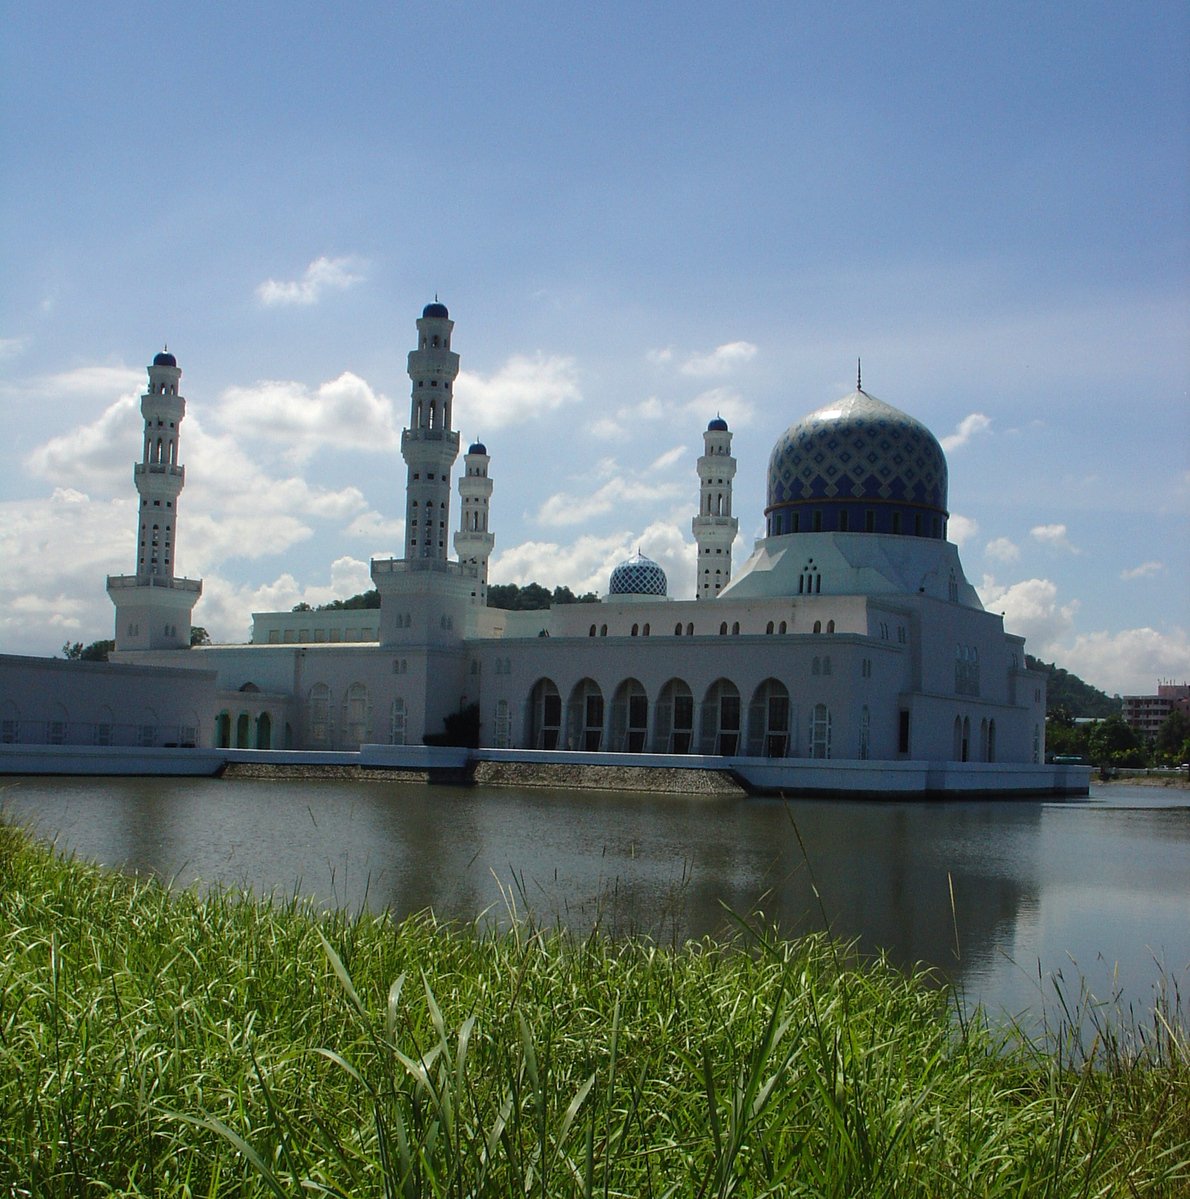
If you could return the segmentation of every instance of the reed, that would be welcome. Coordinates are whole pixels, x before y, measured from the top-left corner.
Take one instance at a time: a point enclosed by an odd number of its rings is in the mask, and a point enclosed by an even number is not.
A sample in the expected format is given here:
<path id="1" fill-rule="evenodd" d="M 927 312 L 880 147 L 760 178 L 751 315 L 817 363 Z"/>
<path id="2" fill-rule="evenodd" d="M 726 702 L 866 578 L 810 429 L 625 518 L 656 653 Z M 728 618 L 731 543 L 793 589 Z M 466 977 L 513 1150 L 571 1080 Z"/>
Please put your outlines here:
<path id="1" fill-rule="evenodd" d="M 1169 1010 L 1126 1027 L 1101 1020 L 1087 1039 L 1078 1010 L 1044 1043 L 976 1016 L 959 1020 L 954 995 L 881 960 L 860 962 L 825 938 L 783 941 L 761 922 L 742 922 L 736 940 L 668 947 L 596 933 L 578 940 L 522 917 L 508 927 L 442 925 L 427 914 L 395 925 L 383 917 L 318 911 L 297 899 L 178 891 L 64 859 L 0 824 L 0 1194 L 10 1196 L 605 1196 L 1178 1196 L 1190 1188 L 1190 1051 Z"/>

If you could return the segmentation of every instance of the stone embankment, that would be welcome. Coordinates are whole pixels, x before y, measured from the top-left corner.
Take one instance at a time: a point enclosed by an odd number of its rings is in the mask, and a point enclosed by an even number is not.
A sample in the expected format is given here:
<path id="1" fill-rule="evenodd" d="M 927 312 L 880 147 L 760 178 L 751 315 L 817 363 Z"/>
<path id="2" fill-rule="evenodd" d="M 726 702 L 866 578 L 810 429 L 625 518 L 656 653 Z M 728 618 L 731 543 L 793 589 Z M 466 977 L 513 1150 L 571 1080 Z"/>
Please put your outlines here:
<path id="1" fill-rule="evenodd" d="M 409 769 L 364 767 L 348 764 L 311 764 L 240 762 L 227 763 L 221 777 L 239 780 L 324 780 L 474 784 L 505 787 L 594 790 L 708 796 L 742 796 L 748 793 L 727 771 L 680 768 L 639 767 L 595 764 L 480 761 L 473 764 L 473 770 L 453 768 Z"/>
<path id="2" fill-rule="evenodd" d="M 482 761 L 475 764 L 474 782 L 487 786 L 534 787 L 558 789 L 582 789 L 710 796 L 745 796 L 747 792 L 728 771 L 698 769 L 585 764 Z"/>

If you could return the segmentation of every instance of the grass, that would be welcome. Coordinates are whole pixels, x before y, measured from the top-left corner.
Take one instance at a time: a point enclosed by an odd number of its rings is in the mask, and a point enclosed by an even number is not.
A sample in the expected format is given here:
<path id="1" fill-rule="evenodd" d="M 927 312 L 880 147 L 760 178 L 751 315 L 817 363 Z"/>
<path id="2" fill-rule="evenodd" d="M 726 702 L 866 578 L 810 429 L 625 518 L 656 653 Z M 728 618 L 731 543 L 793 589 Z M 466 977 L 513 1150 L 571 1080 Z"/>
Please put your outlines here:
<path id="1" fill-rule="evenodd" d="M 1094 1044 L 1035 1045 L 1017 1031 L 959 1018 L 954 997 L 881 961 L 857 963 L 823 937 L 782 942 L 762 928 L 743 928 L 736 943 L 696 942 L 674 950 L 597 934 L 578 940 L 519 921 L 506 931 L 320 912 L 296 900 L 263 902 L 229 893 L 195 895 L 66 860 L 0 824 L 0 1196 L 509 1196 L 1179 1196 L 1190 1192 L 1190 1050 L 1161 1014 L 1126 1036 L 1103 1025 Z"/>

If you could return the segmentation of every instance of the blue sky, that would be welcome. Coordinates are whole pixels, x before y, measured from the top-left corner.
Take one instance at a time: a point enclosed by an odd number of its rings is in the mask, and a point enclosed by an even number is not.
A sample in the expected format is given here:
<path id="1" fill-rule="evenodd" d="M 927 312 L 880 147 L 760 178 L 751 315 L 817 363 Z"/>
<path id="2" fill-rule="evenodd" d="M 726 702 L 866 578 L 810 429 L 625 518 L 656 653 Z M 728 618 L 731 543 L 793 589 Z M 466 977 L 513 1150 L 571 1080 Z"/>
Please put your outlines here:
<path id="1" fill-rule="evenodd" d="M 720 411 L 735 430 L 740 562 L 761 530 L 767 454 L 786 425 L 852 388 L 859 355 L 866 389 L 927 423 L 949 451 L 952 532 L 979 593 L 1036 652 L 1112 691 L 1150 691 L 1158 678 L 1190 679 L 1189 471 L 1190 11 L 1180 4 L 381 5 L 4 4 L 0 52 L 0 222 L 0 652 L 54 653 L 63 641 L 112 635 L 103 575 L 134 569 L 134 487 L 144 366 L 166 342 L 183 367 L 185 488 L 179 509 L 178 569 L 206 584 L 195 618 L 219 639 L 243 639 L 251 612 L 321 601 L 368 587 L 367 559 L 401 551 L 404 477 L 398 433 L 409 417 L 405 362 L 421 307 L 437 294 L 450 307 L 462 364 L 455 423 L 492 452 L 494 579 L 604 590 L 611 566 L 639 546 L 668 569 L 673 595 L 692 595 L 696 459 L 706 421 Z"/>

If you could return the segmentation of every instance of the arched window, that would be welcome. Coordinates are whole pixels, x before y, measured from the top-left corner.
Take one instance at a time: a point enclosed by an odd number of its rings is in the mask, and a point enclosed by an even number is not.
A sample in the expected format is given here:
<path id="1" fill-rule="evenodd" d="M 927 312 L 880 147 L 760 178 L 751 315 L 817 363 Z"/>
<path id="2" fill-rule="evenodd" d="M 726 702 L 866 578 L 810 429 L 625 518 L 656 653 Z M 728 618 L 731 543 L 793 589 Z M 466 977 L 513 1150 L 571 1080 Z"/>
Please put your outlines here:
<path id="1" fill-rule="evenodd" d="M 790 699 L 787 687 L 776 678 L 769 678 L 760 684 L 754 693 L 749 706 L 747 752 L 750 756 L 783 757 L 790 753 L 791 715 Z"/>
<path id="2" fill-rule="evenodd" d="M 741 724 L 741 703 L 738 689 L 730 680 L 718 679 L 708 690 L 702 706 L 702 725 L 701 736 L 702 752 L 723 756 L 735 756 L 739 751 Z"/>
<path id="3" fill-rule="evenodd" d="M 722 622 L 720 627 L 719 634 L 723 636 L 727 635 L 728 629 L 727 622 Z"/>
<path id="4" fill-rule="evenodd" d="M 531 690 L 528 711 L 527 743 L 531 748 L 546 749 L 557 749 L 559 744 L 562 716 L 562 705 L 560 695 L 554 682 L 548 678 L 539 680 Z"/>
<path id="5" fill-rule="evenodd" d="M 819 620 L 815 620 L 813 627 L 813 634 L 821 634 L 822 630 L 822 622 Z"/>
<path id="6" fill-rule="evenodd" d="M 604 699 L 600 687 L 593 679 L 585 678 L 574 686 L 567 704 L 566 748 L 594 752 L 602 747 L 604 728 Z"/>
<path id="7" fill-rule="evenodd" d="M 680 621 L 675 625 L 674 634 L 676 636 L 682 635 L 682 625 Z"/>
<path id="8" fill-rule="evenodd" d="M 783 620 L 779 625 L 779 633 L 783 635 L 787 633 L 787 622 Z"/>
<path id="9" fill-rule="evenodd" d="M 642 635 L 646 637 L 650 635 L 650 624 L 646 622 L 643 626 Z"/>
<path id="10" fill-rule="evenodd" d="M 331 696 L 329 686 L 324 683 L 318 683 L 311 688 L 308 698 L 308 723 L 310 744 L 317 746 L 330 746 L 333 741 L 333 730 L 331 722 L 330 702 Z"/>
<path id="11" fill-rule="evenodd" d="M 597 630 L 596 625 L 592 624 L 589 630 L 589 637 L 595 637 Z"/>
<path id="12" fill-rule="evenodd" d="M 621 683 L 614 695 L 612 704 L 611 735 L 610 748 L 615 752 L 641 753 L 646 749 L 648 734 L 648 700 L 644 689 L 638 680 L 631 678 Z"/>
<path id="13" fill-rule="evenodd" d="M 774 631 L 774 621 L 768 621 L 766 627 L 766 635 L 772 635 Z"/>
<path id="14" fill-rule="evenodd" d="M 732 629 L 732 635 L 739 635 L 740 631 L 740 625 L 738 621 L 733 622 Z"/>
<path id="15" fill-rule="evenodd" d="M 826 630 L 827 634 L 834 634 L 835 630 L 835 621 L 832 619 L 827 622 Z"/>
<path id="16" fill-rule="evenodd" d="M 686 635 L 690 636 L 694 634 L 694 626 L 693 622 L 688 622 L 686 628 Z"/>

